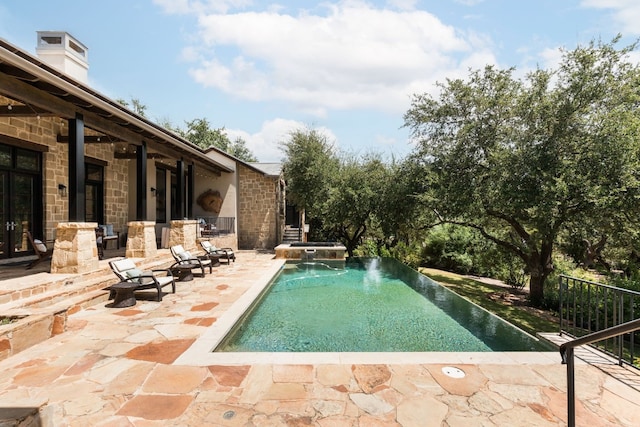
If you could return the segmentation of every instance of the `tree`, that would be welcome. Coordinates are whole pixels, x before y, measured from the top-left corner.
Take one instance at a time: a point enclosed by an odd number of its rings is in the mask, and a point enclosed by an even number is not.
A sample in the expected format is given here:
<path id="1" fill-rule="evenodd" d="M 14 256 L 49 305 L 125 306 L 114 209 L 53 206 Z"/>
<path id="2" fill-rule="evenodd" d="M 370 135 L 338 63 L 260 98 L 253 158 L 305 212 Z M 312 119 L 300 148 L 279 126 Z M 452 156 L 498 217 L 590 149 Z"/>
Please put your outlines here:
<path id="1" fill-rule="evenodd" d="M 423 231 L 423 226 L 432 216 L 422 211 L 415 195 L 422 193 L 425 186 L 423 170 L 411 159 L 406 159 L 398 162 L 393 160 L 390 165 L 386 165 L 387 171 L 377 203 L 377 215 L 382 234 L 385 239 L 385 244 L 388 248 L 395 247 L 399 242 L 409 246 L 412 240 L 418 239 Z"/>
<path id="2" fill-rule="evenodd" d="M 246 145 L 246 141 L 239 136 L 232 142 L 227 135 L 224 127 L 220 128 L 212 128 L 209 122 L 206 118 L 198 118 L 185 122 L 186 130 L 173 125 L 169 119 L 163 119 L 159 121 L 160 125 L 173 132 L 192 143 L 204 149 L 211 147 L 215 147 L 245 162 L 256 162 L 257 158 L 255 156 Z M 121 98 L 115 101 L 127 108 L 131 108 L 135 113 L 143 117 L 146 117 L 147 106 L 137 99 L 132 98 L 131 103 Z"/>
<path id="3" fill-rule="evenodd" d="M 314 129 L 298 129 L 291 133 L 289 139 L 280 144 L 285 156 L 283 164 L 284 177 L 287 183 L 287 196 L 290 201 L 307 214 L 320 216 L 322 210 L 322 205 L 328 198 L 332 178 L 338 170 L 339 161 L 332 144 L 328 141 L 326 136 Z"/>
<path id="4" fill-rule="evenodd" d="M 383 188 L 389 177 L 388 169 L 376 154 L 371 154 L 360 160 L 352 156 L 346 156 L 341 160 L 337 173 L 330 179 L 331 184 L 326 201 L 322 205 L 322 217 L 324 226 L 330 233 L 344 243 L 349 256 L 353 256 L 354 251 L 361 243 L 368 230 L 378 223 L 380 200 L 383 195 Z"/>
<path id="5" fill-rule="evenodd" d="M 564 52 L 557 70 L 535 70 L 520 81 L 513 76 L 513 69 L 499 70 L 491 66 L 472 72 L 468 80 L 451 80 L 439 85 L 441 91 L 437 98 L 427 94 L 414 95 L 411 106 L 404 118 L 419 144 L 412 158 L 429 175 L 429 188 L 420 194 L 421 201 L 438 216 L 440 222 L 458 224 L 476 229 L 486 238 L 521 258 L 530 276 L 530 298 L 534 305 L 540 304 L 544 296 L 544 281 L 553 270 L 552 255 L 559 233 L 575 220 L 620 211 L 630 213 L 636 210 L 639 195 L 640 124 L 638 107 L 640 83 L 639 68 L 628 61 L 628 54 L 636 48 L 635 44 L 619 50 L 615 48 L 618 38 L 607 44 L 599 42 Z"/>
<path id="6" fill-rule="evenodd" d="M 228 153 L 237 158 L 242 160 L 246 162 L 257 162 L 257 159 L 254 155 L 246 145 L 246 141 L 240 137 L 237 137 L 234 141 L 230 143 Z"/>
<path id="7" fill-rule="evenodd" d="M 230 141 L 227 136 L 224 128 L 212 128 L 209 122 L 206 118 L 198 118 L 189 121 L 185 121 L 186 129 L 176 129 L 178 134 L 192 143 L 204 149 L 211 147 L 215 147 L 226 152 L 228 150 Z"/>
<path id="8" fill-rule="evenodd" d="M 256 158 L 250 150 L 246 146 L 246 141 L 239 137 L 232 142 L 227 135 L 224 127 L 220 128 L 212 128 L 209 122 L 206 118 L 199 118 L 189 121 L 185 121 L 186 129 L 172 129 L 178 134 L 192 143 L 204 149 L 211 147 L 217 148 L 241 160 L 248 162 L 255 162 Z"/>
<path id="9" fill-rule="evenodd" d="M 146 117 L 146 112 L 147 106 L 143 104 L 140 100 L 132 97 L 130 106 L 129 102 L 119 97 L 116 102 L 127 108 L 131 108 L 131 110 L 137 114 L 142 117 Z"/>

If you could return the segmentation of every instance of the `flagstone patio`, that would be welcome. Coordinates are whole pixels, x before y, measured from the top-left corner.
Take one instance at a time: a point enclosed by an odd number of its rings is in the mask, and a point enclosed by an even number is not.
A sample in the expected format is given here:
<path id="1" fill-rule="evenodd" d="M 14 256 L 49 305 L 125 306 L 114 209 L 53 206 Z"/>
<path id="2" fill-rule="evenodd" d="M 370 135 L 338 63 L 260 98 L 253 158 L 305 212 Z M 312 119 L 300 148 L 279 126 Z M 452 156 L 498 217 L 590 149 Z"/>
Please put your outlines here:
<path id="1" fill-rule="evenodd" d="M 225 355 L 212 364 L 175 363 L 209 328 L 216 324 L 253 285 L 264 280 L 277 266 L 273 254 L 240 251 L 234 264 L 217 267 L 211 275 L 178 284 L 176 294 L 167 294 L 161 303 L 154 301 L 153 293 L 139 299 L 135 306 L 123 309 L 110 308 L 102 303 L 69 316 L 66 331 L 0 362 L 0 426 L 5 419 L 38 420 L 42 425 L 69 426 L 338 426 L 566 426 L 566 369 L 557 353 L 486 353 L 350 354 L 341 359 L 322 359 L 322 354 L 296 356 L 252 354 L 250 359 Z M 640 378 L 637 371 L 597 360 L 576 365 L 577 425 L 602 426 L 640 426 Z M 464 372 L 463 379 L 446 374 Z"/>

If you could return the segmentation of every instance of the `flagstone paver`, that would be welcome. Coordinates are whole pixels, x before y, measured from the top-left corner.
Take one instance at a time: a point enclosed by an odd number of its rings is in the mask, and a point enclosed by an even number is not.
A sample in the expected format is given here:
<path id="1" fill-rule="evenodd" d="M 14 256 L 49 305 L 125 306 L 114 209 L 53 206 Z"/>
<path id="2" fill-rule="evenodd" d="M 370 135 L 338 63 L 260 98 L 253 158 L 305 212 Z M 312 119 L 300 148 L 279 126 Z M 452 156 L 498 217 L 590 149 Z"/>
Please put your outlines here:
<path id="1" fill-rule="evenodd" d="M 215 328 L 228 310 L 275 262 L 272 255 L 238 251 L 236 264 L 218 266 L 213 273 L 188 283 L 178 283 L 177 293 L 165 295 L 162 302 L 141 298 L 134 307 L 119 310 L 98 305 L 69 316 L 66 331 L 0 362 L 0 417 L 18 408 L 40 408 L 47 425 L 116 427 L 147 426 L 302 426 L 330 427 L 447 426 L 566 426 L 566 366 L 538 361 L 534 356 L 523 356 L 523 362 L 495 362 L 495 357 L 451 355 L 451 364 L 422 362 L 418 363 L 277 363 L 289 356 L 263 358 L 260 363 L 239 362 L 196 366 L 175 363 L 179 356 L 210 328 Z M 577 425 L 630 427 L 640 425 L 640 375 L 622 369 L 616 377 L 587 363 L 576 366 Z M 452 366 L 464 372 L 463 378 L 451 377 L 442 370 Z M 376 360 L 372 355 L 361 360 Z"/>

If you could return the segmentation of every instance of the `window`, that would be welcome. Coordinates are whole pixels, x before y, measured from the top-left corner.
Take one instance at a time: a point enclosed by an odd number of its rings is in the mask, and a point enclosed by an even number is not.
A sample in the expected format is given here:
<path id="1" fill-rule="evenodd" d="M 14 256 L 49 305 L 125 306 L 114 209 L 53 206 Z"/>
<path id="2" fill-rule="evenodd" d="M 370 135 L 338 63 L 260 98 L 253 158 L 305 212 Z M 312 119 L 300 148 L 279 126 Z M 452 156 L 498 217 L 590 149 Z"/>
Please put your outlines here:
<path id="1" fill-rule="evenodd" d="M 156 168 L 156 193 L 155 191 L 156 199 L 156 223 L 167 223 L 167 214 L 166 216 L 167 209 L 166 196 L 167 192 L 166 189 L 167 173 L 166 169 Z"/>
<path id="2" fill-rule="evenodd" d="M 40 157 L 38 153 L 30 151 L 22 150 L 18 149 L 16 152 L 16 167 L 17 169 L 33 171 L 40 171 L 40 166 L 39 161 Z"/>
<path id="3" fill-rule="evenodd" d="M 86 195 L 85 204 L 85 221 L 90 222 L 96 222 L 100 224 L 104 224 L 104 168 L 100 165 L 85 163 L 85 191 Z"/>

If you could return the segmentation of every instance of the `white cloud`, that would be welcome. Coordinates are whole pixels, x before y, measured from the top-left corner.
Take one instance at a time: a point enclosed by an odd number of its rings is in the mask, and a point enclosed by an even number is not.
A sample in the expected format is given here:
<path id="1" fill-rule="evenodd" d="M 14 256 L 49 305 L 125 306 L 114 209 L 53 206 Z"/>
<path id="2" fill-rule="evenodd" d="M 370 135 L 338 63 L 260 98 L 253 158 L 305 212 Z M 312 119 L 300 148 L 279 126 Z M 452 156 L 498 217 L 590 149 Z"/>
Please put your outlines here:
<path id="1" fill-rule="evenodd" d="M 640 20 L 640 3 L 636 0 L 581 0 L 581 7 L 603 9 L 612 9 L 612 13 L 615 21 L 622 26 L 620 30 L 624 35 L 635 35 L 640 34 L 640 27 L 638 27 L 638 23 Z"/>
<path id="2" fill-rule="evenodd" d="M 328 111 L 363 108 L 402 114 L 407 106 L 407 96 L 413 93 L 433 90 L 433 82 L 449 76 L 467 72 L 468 67 L 479 67 L 496 61 L 486 40 L 480 37 L 462 34 L 425 11 L 379 9 L 360 1 L 344 1 L 325 5 L 326 15 L 303 12 L 296 16 L 277 11 L 199 14 L 200 32 L 199 60 L 191 71 L 192 77 L 203 86 L 212 87 L 239 98 L 257 101 L 276 100 L 288 102 L 299 110 L 318 117 L 326 116 Z M 392 0 L 395 6 L 413 7 L 414 1 Z M 192 46 L 185 57 L 195 58 Z"/>
<path id="3" fill-rule="evenodd" d="M 232 141 L 239 136 L 247 142 L 247 148 L 257 157 L 260 162 L 280 162 L 283 158 L 283 153 L 280 148 L 280 144 L 288 139 L 291 133 L 298 129 L 307 129 L 307 125 L 298 121 L 279 118 L 263 122 L 261 129 L 255 133 L 250 133 L 242 130 L 226 129 L 226 133 Z M 329 141 L 335 141 L 336 138 L 332 131 L 323 127 L 313 127 L 326 136 Z"/>

